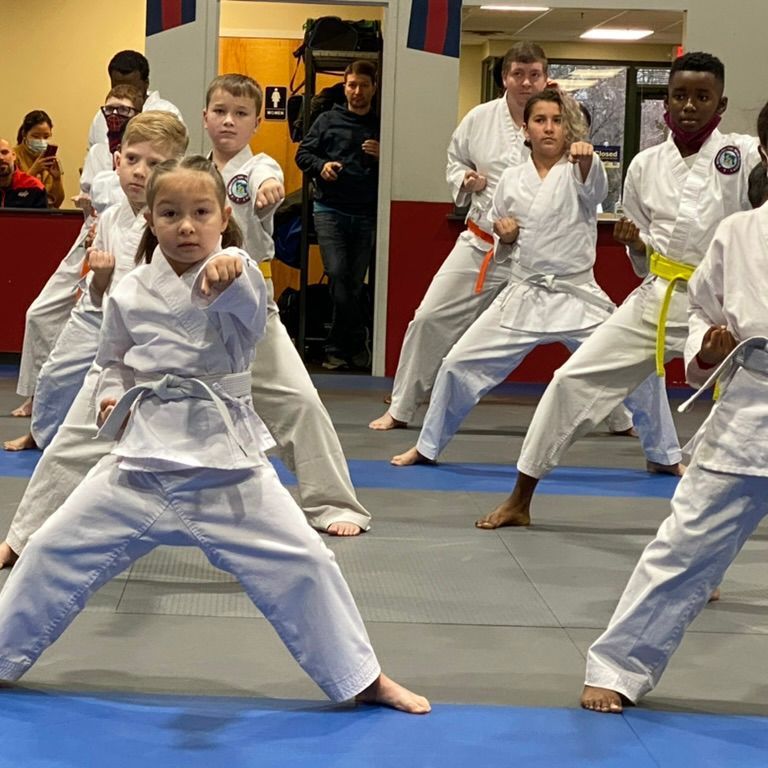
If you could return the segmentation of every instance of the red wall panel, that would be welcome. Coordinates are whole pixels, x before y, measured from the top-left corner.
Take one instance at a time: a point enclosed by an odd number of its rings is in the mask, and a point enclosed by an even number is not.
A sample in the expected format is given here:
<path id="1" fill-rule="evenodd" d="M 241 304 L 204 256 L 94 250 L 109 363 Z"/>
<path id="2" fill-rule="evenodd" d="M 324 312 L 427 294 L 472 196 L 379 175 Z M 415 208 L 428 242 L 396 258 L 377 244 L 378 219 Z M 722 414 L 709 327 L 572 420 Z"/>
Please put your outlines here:
<path id="1" fill-rule="evenodd" d="M 36 297 L 61 260 L 67 253 L 82 225 L 83 217 L 80 211 L 14 211 L 6 209 L 0 212 L 0 254 L 3 266 L 3 278 L 0 282 L 0 303 L 3 321 L 0 325 L 0 352 L 21 352 L 26 309 Z"/>

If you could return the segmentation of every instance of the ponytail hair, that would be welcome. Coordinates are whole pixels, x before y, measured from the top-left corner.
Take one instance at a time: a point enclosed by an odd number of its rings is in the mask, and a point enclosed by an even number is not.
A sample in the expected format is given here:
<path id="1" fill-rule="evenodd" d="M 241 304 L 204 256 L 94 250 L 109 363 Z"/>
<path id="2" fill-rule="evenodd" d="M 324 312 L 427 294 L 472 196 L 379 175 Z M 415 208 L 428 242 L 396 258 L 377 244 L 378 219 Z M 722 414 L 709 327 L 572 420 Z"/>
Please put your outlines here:
<path id="1" fill-rule="evenodd" d="M 214 182 L 216 200 L 222 212 L 226 209 L 226 187 L 218 170 L 212 161 L 200 155 L 191 155 L 180 159 L 175 158 L 164 161 L 155 167 L 146 185 L 146 200 L 147 206 L 150 212 L 164 179 L 177 172 L 203 173 Z M 153 253 L 158 244 L 157 238 L 147 225 L 140 241 L 135 259 L 136 264 L 151 263 Z M 242 231 L 231 214 L 226 228 L 222 234 L 222 247 L 242 247 L 243 241 Z"/>

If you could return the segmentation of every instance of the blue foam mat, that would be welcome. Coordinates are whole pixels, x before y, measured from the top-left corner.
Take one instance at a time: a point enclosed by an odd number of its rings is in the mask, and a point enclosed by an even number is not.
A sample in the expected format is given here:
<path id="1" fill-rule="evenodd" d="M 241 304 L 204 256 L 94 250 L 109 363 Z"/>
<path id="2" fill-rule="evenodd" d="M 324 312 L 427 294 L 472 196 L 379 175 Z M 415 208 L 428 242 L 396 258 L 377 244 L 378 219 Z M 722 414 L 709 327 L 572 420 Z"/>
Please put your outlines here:
<path id="1" fill-rule="evenodd" d="M 428 466 L 394 467 L 385 460 L 352 460 L 348 462 L 355 487 L 481 493 L 509 493 L 516 479 L 514 466 L 497 464 L 451 463 Z M 643 471 L 624 469 L 559 467 L 541 482 L 538 493 L 557 495 L 671 498 L 677 483 L 677 477 L 653 475 Z M 28 477 L 32 472 L 41 454 L 35 450 L 15 453 L 0 451 L 0 477 Z M 295 478 L 278 459 L 272 460 L 282 482 L 288 485 L 295 484 Z"/>
<path id="2" fill-rule="evenodd" d="M 431 714 L 420 718 L 376 707 L 336 707 L 324 703 L 211 697 L 103 694 L 95 695 L 7 690 L 1 692 L 0 731 L 3 735 L 0 766 L 59 766 L 127 768 L 146 767 L 249 766 L 295 768 L 382 766 L 440 768 L 487 766 L 644 768 L 694 765 L 701 768 L 731 766 L 764 766 L 768 747 L 768 719 L 755 717 L 674 714 L 630 710 L 623 716 L 601 715 L 574 709 L 539 709 L 437 704 Z"/>

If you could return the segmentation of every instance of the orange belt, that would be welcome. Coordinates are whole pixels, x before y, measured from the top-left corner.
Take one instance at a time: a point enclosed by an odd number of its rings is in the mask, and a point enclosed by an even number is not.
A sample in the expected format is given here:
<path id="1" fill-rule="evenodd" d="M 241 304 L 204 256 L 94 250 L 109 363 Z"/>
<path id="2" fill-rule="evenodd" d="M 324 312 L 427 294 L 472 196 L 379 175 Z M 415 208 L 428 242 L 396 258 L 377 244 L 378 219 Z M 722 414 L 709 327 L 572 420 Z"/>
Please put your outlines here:
<path id="1" fill-rule="evenodd" d="M 492 246 L 486 253 L 482 263 L 480 269 L 474 288 L 474 293 L 481 293 L 482 291 L 487 271 L 494 254 L 494 249 Z M 472 220 L 468 218 L 467 223 L 468 230 L 485 242 L 493 246 L 494 242 L 493 236 L 483 230 Z"/>

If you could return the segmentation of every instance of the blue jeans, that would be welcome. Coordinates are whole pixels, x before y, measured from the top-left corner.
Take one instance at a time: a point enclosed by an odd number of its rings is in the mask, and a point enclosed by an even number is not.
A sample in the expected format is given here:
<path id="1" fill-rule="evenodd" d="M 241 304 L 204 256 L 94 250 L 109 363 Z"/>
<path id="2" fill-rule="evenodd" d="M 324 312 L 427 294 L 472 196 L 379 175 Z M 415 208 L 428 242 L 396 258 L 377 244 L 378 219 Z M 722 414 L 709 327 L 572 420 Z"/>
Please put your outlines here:
<path id="1" fill-rule="evenodd" d="M 374 251 L 376 218 L 374 214 L 347 214 L 340 211 L 326 209 L 314 211 L 315 228 L 325 271 L 329 277 L 330 292 L 333 307 L 332 324 L 326 344 L 326 352 L 348 360 L 364 350 L 366 345 L 367 324 L 364 280 Z"/>

